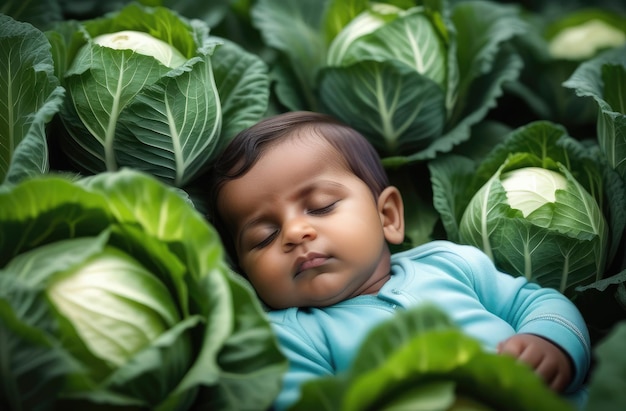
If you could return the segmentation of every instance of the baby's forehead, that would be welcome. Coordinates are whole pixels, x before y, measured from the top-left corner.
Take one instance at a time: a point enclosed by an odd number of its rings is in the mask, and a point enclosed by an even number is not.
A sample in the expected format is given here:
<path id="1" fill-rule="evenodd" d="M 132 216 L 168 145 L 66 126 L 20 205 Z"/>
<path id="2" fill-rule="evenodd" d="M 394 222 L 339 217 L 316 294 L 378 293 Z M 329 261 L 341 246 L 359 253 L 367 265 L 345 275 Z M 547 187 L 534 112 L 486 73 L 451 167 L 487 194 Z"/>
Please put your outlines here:
<path id="1" fill-rule="evenodd" d="M 259 155 L 259 159 L 263 158 L 268 153 L 279 147 L 292 146 L 296 148 L 304 146 L 309 150 L 311 154 L 322 154 L 324 162 L 334 164 L 346 170 L 351 170 L 345 156 L 328 138 L 312 127 L 307 127 L 292 132 L 270 143 Z"/>
<path id="2" fill-rule="evenodd" d="M 354 175 L 342 154 L 330 143 L 322 137 L 316 136 L 297 136 L 279 141 L 274 141 L 262 150 L 254 163 L 248 170 L 237 177 L 226 181 L 222 187 L 218 196 L 218 207 L 224 211 L 232 207 L 233 201 L 239 204 L 248 203 L 259 204 L 261 198 L 279 198 L 284 196 L 288 193 L 299 193 L 293 197 L 300 197 L 304 192 L 311 193 L 313 187 L 319 188 L 319 182 L 322 178 L 326 183 L 342 178 L 348 174 Z M 256 197 L 256 201 L 249 200 Z M 243 199 L 242 193 L 246 194 Z"/>

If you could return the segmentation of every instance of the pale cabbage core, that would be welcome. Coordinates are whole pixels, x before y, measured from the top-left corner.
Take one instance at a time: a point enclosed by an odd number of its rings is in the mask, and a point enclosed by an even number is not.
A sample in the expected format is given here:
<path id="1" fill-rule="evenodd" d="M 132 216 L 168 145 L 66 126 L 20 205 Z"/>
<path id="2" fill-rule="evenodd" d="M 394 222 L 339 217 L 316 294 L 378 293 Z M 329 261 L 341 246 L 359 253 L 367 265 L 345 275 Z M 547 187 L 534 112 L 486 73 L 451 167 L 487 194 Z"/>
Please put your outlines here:
<path id="1" fill-rule="evenodd" d="M 50 285 L 47 295 L 56 308 L 72 325 L 86 347 L 96 356 L 117 367 L 122 366 L 131 357 L 161 335 L 170 325 L 178 320 L 172 316 L 171 302 L 164 286 L 131 257 L 108 246 L 105 252 L 88 260 L 74 271 Z"/>
<path id="2" fill-rule="evenodd" d="M 94 42 L 101 46 L 119 50 L 128 49 L 140 54 L 153 57 L 166 66 L 172 68 L 178 67 L 185 63 L 186 59 L 176 48 L 165 42 L 146 33 L 138 31 L 126 30 L 113 33 L 104 34 L 94 38 Z"/>
<path id="3" fill-rule="evenodd" d="M 556 190 L 561 189 L 565 189 L 567 181 L 563 175 L 557 172 L 537 167 L 526 167 L 502 174 L 500 181 L 505 190 L 510 207 L 520 210 L 525 217 L 546 203 L 552 203 L 556 201 Z"/>
<path id="4" fill-rule="evenodd" d="M 626 43 L 626 34 L 622 31 L 600 20 L 594 19 L 577 26 L 567 28 L 558 33 L 552 40 L 549 45 L 549 52 L 553 57 L 574 60 L 583 60 L 592 57 L 599 51 L 606 48 L 614 47 L 618 47 Z"/>

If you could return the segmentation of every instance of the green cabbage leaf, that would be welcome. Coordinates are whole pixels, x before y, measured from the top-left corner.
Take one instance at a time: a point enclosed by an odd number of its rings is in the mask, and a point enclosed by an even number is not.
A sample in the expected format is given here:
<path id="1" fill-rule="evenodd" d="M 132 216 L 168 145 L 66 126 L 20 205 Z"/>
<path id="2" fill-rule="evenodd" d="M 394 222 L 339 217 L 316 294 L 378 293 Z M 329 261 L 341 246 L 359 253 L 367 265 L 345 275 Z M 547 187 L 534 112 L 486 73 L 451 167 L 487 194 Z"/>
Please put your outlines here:
<path id="1" fill-rule="evenodd" d="M 597 139 L 603 153 L 609 163 L 620 175 L 626 182 L 626 91 L 621 85 L 626 84 L 626 46 L 622 46 L 604 52 L 581 64 L 571 76 L 563 85 L 574 90 L 578 96 L 586 98 L 591 97 L 597 105 L 598 110 L 597 125 Z"/>
<path id="2" fill-rule="evenodd" d="M 15 183 L 26 177 L 46 173 L 49 168 L 49 154 L 45 131 L 46 125 L 60 109 L 64 96 L 64 91 L 54 73 L 54 65 L 49 43 L 43 33 L 28 23 L 19 22 L 8 16 L 0 14 L 0 109 L 3 114 L 0 117 L 0 183 Z"/>

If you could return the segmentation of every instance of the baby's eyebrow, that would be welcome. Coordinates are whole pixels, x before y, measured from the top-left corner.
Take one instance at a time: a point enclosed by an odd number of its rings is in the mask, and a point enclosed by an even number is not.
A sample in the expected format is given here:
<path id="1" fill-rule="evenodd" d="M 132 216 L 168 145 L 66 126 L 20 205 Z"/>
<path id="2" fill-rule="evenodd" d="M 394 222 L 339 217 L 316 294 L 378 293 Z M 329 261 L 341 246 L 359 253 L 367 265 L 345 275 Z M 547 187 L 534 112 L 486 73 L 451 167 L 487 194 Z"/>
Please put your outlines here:
<path id="1" fill-rule="evenodd" d="M 300 190 L 296 192 L 295 197 L 304 197 L 316 191 L 330 187 L 333 191 L 339 189 L 346 187 L 344 185 L 335 181 L 329 180 L 320 180 L 322 181 L 317 181 L 311 184 L 304 187 Z"/>

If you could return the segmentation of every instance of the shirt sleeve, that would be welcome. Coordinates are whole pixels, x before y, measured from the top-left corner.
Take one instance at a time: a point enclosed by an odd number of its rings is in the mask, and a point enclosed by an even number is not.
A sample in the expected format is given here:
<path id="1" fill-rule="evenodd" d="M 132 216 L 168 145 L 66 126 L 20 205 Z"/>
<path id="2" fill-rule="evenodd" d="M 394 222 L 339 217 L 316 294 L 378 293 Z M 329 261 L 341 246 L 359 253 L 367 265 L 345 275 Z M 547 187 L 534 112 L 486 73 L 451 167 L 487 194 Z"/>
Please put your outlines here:
<path id="1" fill-rule="evenodd" d="M 333 368 L 326 348 L 315 344 L 308 335 L 311 330 L 307 329 L 308 333 L 303 332 L 302 326 L 296 323 L 297 309 L 284 311 L 277 315 L 270 315 L 272 326 L 280 343 L 281 350 L 288 360 L 289 364 L 288 370 L 283 377 L 282 389 L 274 403 L 275 411 L 281 411 L 286 409 L 298 400 L 302 384 L 308 380 L 334 374 Z"/>
<path id="2" fill-rule="evenodd" d="M 456 258 L 451 258 L 450 263 L 457 265 L 456 271 L 466 273 L 468 283 L 486 309 L 508 322 L 518 333 L 534 334 L 552 341 L 569 355 L 574 365 L 574 377 L 566 391 L 576 391 L 583 383 L 589 370 L 591 360 L 590 339 L 586 324 L 581 314 L 572 301 L 557 290 L 540 286 L 521 277 L 515 277 L 498 271 L 488 256 L 479 249 L 471 246 L 458 245 Z"/>

